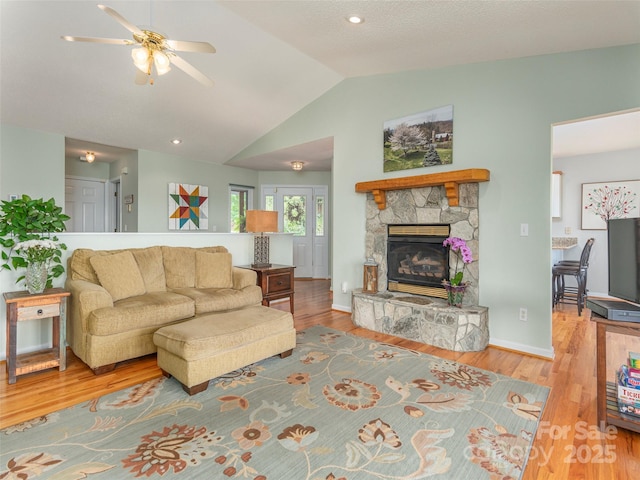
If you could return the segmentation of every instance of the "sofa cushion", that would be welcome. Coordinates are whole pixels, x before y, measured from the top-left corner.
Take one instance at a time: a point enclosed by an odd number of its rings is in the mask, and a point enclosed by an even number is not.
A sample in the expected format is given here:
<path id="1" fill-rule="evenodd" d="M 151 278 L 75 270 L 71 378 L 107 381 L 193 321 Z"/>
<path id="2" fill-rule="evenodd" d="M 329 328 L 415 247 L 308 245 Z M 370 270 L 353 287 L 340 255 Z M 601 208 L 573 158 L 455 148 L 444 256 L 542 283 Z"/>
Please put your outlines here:
<path id="1" fill-rule="evenodd" d="M 241 290 L 229 289 L 198 289 L 194 288 L 182 289 L 176 289 L 174 292 L 192 299 L 195 303 L 195 314 L 200 315 L 204 313 L 232 310 L 254 305 L 259 305 L 262 301 L 262 291 L 260 287 L 256 285 L 252 285 Z"/>
<path id="2" fill-rule="evenodd" d="M 81 280 L 88 281 L 99 286 L 100 283 L 90 262 L 90 258 L 98 254 L 108 254 L 109 252 L 96 251 L 91 249 L 84 249 L 80 248 L 73 251 L 73 253 L 69 259 L 68 266 L 68 276 L 70 276 L 72 280 Z"/>
<path id="3" fill-rule="evenodd" d="M 162 252 L 167 288 L 171 289 L 180 288 L 191 288 L 195 287 L 195 255 L 196 249 L 185 247 L 172 247 L 162 246 Z"/>
<path id="4" fill-rule="evenodd" d="M 130 250 L 135 258 L 141 273 L 145 286 L 147 292 L 160 291 L 166 291 L 166 281 L 163 263 L 162 251 L 159 246 L 144 248 Z"/>
<path id="5" fill-rule="evenodd" d="M 229 253 L 210 253 L 202 251 L 196 251 L 196 275 L 195 288 L 233 288 L 232 262 L 232 255 Z"/>
<path id="6" fill-rule="evenodd" d="M 133 255 L 130 251 L 124 251 L 119 253 L 108 255 L 96 255 L 90 258 L 90 262 L 100 283 L 109 293 L 112 297 L 114 301 L 125 299 L 134 296 L 143 295 L 146 291 L 145 285 L 139 270 L 138 265 Z"/>
<path id="7" fill-rule="evenodd" d="M 113 307 L 102 308 L 94 311 L 89 315 L 87 328 L 90 335 L 111 335 L 144 328 L 164 325 L 171 322 L 192 317 L 195 313 L 193 300 L 181 295 L 170 292 L 151 292 L 140 296 L 132 297 L 116 302 Z"/>

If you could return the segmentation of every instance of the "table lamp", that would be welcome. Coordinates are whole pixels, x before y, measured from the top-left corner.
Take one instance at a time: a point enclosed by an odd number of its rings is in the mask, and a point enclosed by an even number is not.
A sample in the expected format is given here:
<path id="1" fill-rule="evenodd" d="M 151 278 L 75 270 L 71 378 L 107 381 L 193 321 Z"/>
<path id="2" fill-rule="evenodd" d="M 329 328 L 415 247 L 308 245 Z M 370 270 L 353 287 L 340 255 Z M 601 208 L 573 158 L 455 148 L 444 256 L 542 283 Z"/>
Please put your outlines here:
<path id="1" fill-rule="evenodd" d="M 256 210 L 246 210 L 246 228 L 247 232 L 260 233 L 260 235 L 254 237 L 254 262 L 251 266 L 254 268 L 259 268 L 270 267 L 269 258 L 269 237 L 263 233 L 268 232 L 277 232 L 278 228 L 278 211 Z"/>

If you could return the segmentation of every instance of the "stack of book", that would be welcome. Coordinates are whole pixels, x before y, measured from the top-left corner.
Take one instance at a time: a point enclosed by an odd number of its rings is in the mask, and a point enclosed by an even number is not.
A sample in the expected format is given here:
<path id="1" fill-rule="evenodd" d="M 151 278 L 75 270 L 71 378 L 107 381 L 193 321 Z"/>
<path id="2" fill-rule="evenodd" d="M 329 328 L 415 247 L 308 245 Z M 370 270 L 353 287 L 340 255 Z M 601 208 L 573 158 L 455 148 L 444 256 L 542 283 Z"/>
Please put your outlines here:
<path id="1" fill-rule="evenodd" d="M 640 353 L 630 352 L 629 355 L 628 364 L 623 365 L 619 368 L 617 376 L 618 382 L 618 408 L 621 413 L 634 415 L 640 417 Z"/>

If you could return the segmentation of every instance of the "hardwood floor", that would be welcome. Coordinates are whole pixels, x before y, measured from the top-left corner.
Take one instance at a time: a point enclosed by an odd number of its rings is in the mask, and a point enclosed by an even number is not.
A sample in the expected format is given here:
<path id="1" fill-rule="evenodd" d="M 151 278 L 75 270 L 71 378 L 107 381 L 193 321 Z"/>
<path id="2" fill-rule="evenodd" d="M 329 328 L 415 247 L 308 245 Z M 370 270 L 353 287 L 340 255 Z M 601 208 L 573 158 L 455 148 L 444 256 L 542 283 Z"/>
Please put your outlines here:
<path id="1" fill-rule="evenodd" d="M 640 477 L 640 434 L 610 427 L 605 436 L 596 429 L 596 391 L 595 324 L 589 320 L 591 311 L 585 310 L 579 318 L 575 307 L 563 304 L 553 315 L 553 342 L 556 358 L 552 361 L 491 347 L 481 352 L 457 353 L 355 327 L 352 323 L 350 314 L 331 310 L 331 298 L 328 281 L 320 280 L 296 281 L 295 326 L 299 330 L 318 324 L 449 359 L 516 378 L 552 387 L 530 455 L 523 479 L 631 479 Z M 153 355 L 120 364 L 114 371 L 97 377 L 69 351 L 67 371 L 61 372 L 54 369 L 23 376 L 13 385 L 7 385 L 6 368 L 0 368 L 0 429 L 5 427 L 154 378 L 161 375 Z M 613 335 L 608 347 L 611 352 L 609 368 L 612 374 L 629 350 L 640 351 L 640 340 Z M 288 300 L 271 304 L 275 308 L 288 310 Z"/>

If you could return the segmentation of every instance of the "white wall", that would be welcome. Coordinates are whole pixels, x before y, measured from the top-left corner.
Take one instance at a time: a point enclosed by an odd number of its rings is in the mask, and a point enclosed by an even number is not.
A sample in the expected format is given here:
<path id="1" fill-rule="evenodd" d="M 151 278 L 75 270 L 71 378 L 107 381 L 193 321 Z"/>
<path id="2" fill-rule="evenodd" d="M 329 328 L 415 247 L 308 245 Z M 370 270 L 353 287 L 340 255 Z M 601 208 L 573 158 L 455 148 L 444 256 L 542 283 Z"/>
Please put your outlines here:
<path id="1" fill-rule="evenodd" d="M 618 151 L 562 158 L 553 160 L 553 170 L 562 170 L 562 218 L 552 220 L 552 236 L 557 237 L 569 236 L 578 238 L 578 247 L 564 252 L 564 259 L 579 259 L 582 248 L 589 237 L 595 239 L 591 252 L 587 286 L 590 295 L 599 296 L 607 296 L 608 288 L 607 230 L 581 230 L 581 209 L 582 183 L 596 183 L 613 181 L 640 180 L 640 149 Z M 565 228 L 570 228 L 571 234 L 565 234 Z"/>
<path id="2" fill-rule="evenodd" d="M 445 68 L 347 79 L 239 154 L 240 158 L 332 136 L 334 140 L 333 181 L 333 284 L 347 283 L 350 289 L 361 287 L 365 236 L 365 195 L 356 193 L 354 187 L 357 182 L 423 174 L 476 167 L 490 169 L 491 181 L 480 184 L 480 304 L 489 307 L 491 340 L 493 344 L 547 356 L 552 356 L 551 331 L 551 222 L 550 216 L 551 126 L 555 123 L 638 107 L 640 103 L 640 45 L 525 58 Z M 453 165 L 383 173 L 382 133 L 384 121 L 453 104 L 454 121 Z M 350 294 L 335 290 L 334 308 L 350 311 Z M 519 236 L 521 222 L 529 224 L 529 236 Z M 518 320 L 521 307 L 528 308 L 528 322 Z"/>

